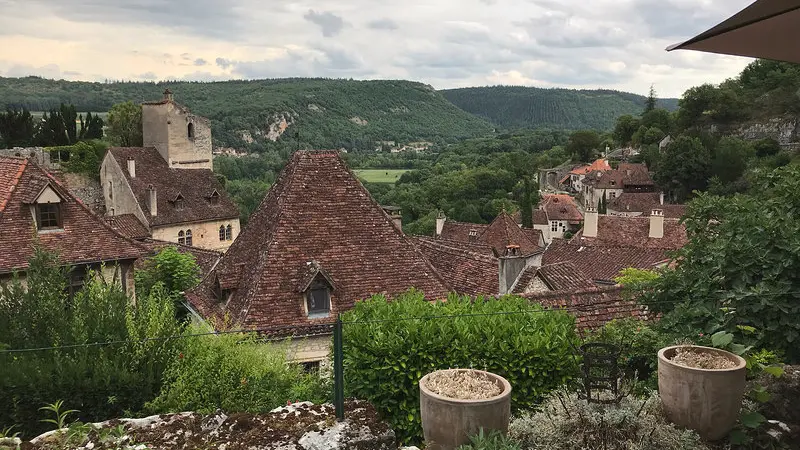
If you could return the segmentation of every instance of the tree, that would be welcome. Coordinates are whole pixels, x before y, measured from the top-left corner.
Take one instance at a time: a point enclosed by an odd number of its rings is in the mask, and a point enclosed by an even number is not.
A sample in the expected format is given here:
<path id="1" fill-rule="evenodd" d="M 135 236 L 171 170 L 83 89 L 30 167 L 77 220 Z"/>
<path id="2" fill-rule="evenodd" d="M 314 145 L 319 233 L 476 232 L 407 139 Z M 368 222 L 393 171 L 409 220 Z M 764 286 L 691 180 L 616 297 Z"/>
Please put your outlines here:
<path id="1" fill-rule="evenodd" d="M 180 253 L 175 246 L 167 246 L 157 254 L 147 259 L 143 269 L 135 271 L 135 280 L 137 296 L 148 296 L 153 290 L 162 289 L 174 300 L 177 318 L 183 319 L 189 314 L 181 300 L 183 292 L 195 286 L 200 280 L 200 269 L 191 253 Z"/>
<path id="2" fill-rule="evenodd" d="M 32 116 L 27 109 L 19 110 L 13 109 L 9 109 L 4 113 L 0 113 L 0 148 L 27 147 L 33 144 L 35 129 Z"/>
<path id="3" fill-rule="evenodd" d="M 716 90 L 714 86 L 710 84 L 704 84 L 702 85 L 693 87 L 688 89 L 679 101 L 679 108 L 677 116 L 677 125 L 683 129 L 689 128 L 697 124 L 706 114 L 710 114 L 713 107 L 716 95 Z"/>
<path id="4" fill-rule="evenodd" d="M 641 140 L 641 144 L 646 145 L 659 143 L 666 135 L 664 131 L 657 127 L 650 127 L 645 133 Z"/>
<path id="5" fill-rule="evenodd" d="M 64 125 L 64 130 L 67 136 L 68 144 L 72 144 L 76 143 L 78 139 L 77 130 L 77 113 L 75 107 L 72 105 L 66 105 L 62 103 L 60 106 L 60 115 Z"/>
<path id="6" fill-rule="evenodd" d="M 740 139 L 732 137 L 723 137 L 717 145 L 712 163 L 712 175 L 718 178 L 721 183 L 726 184 L 731 183 L 739 179 L 744 173 L 747 166 L 747 162 L 753 152 L 752 147 L 746 142 Z"/>
<path id="7" fill-rule="evenodd" d="M 776 155 L 781 151 L 781 147 L 778 141 L 771 138 L 760 140 L 755 143 L 754 148 L 756 155 L 760 158 Z"/>
<path id="8" fill-rule="evenodd" d="M 82 115 L 79 117 L 80 123 L 79 140 L 83 140 L 102 139 L 103 135 L 103 129 L 104 123 L 102 119 L 99 115 L 92 116 L 91 112 L 88 111 L 85 122 Z"/>
<path id="9" fill-rule="evenodd" d="M 669 144 L 656 170 L 654 178 L 661 188 L 670 192 L 677 201 L 682 202 L 688 199 L 694 190 L 705 190 L 711 170 L 711 154 L 698 138 L 686 136 L 680 136 Z"/>
<path id="10" fill-rule="evenodd" d="M 34 140 L 37 146 L 49 147 L 52 146 L 65 146 L 70 144 L 69 138 L 64 119 L 60 109 L 52 109 L 49 114 L 43 113 L 42 121 L 37 125 L 36 136 Z"/>
<path id="11" fill-rule="evenodd" d="M 723 330 L 739 332 L 739 326 L 755 327 L 753 346 L 785 353 L 790 361 L 800 361 L 800 304 L 797 300 L 797 288 L 800 284 L 800 205 L 800 166 L 788 166 L 771 171 L 756 174 L 751 192 L 726 198 L 701 193 L 691 204 L 684 219 L 689 239 L 689 243 L 674 256 L 679 264 L 663 273 L 641 299 L 655 311 L 665 313 L 661 324 L 683 332 L 692 330 L 707 333 Z"/>
<path id="12" fill-rule="evenodd" d="M 661 108 L 657 108 L 647 112 L 642 116 L 641 123 L 643 125 L 647 128 L 658 128 L 665 133 L 669 133 L 672 128 L 672 119 L 669 111 Z"/>
<path id="13" fill-rule="evenodd" d="M 108 136 L 115 145 L 126 147 L 138 147 L 143 145 L 142 126 L 142 110 L 140 105 L 135 104 L 130 101 L 126 101 L 128 102 L 116 104 L 110 109 L 108 117 Z"/>
<path id="14" fill-rule="evenodd" d="M 567 146 L 567 150 L 572 156 L 574 160 L 584 162 L 589 162 L 594 159 L 601 144 L 601 139 L 598 133 L 592 130 L 584 130 L 580 131 L 577 131 L 571 134 Z"/>
<path id="15" fill-rule="evenodd" d="M 598 213 L 601 214 L 607 214 L 607 200 L 606 193 L 604 190 L 603 194 L 598 203 Z"/>
<path id="16" fill-rule="evenodd" d="M 613 133 L 613 137 L 616 143 L 622 146 L 630 144 L 634 134 L 639 128 L 641 124 L 639 119 L 631 115 L 622 115 L 617 120 Z"/>
<path id="17" fill-rule="evenodd" d="M 648 97 L 646 101 L 644 113 L 648 113 L 656 108 L 657 100 L 656 92 L 653 85 L 651 85 Z"/>

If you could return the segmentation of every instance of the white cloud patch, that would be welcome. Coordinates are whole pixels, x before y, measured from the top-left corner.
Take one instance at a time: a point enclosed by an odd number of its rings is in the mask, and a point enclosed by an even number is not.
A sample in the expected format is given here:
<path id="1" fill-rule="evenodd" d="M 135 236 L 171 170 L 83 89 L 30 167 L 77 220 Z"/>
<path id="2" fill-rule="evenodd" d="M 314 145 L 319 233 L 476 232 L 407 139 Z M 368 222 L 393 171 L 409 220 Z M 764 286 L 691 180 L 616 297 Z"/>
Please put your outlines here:
<path id="1" fill-rule="evenodd" d="M 301 3 L 288 2 L 267 7 L 257 0 L 128 0 L 124 2 L 103 0 L 0 0 L 0 76 L 38 75 L 53 78 L 97 80 L 108 79 L 190 79 L 203 80 L 303 76 L 406 79 L 422 81 L 441 88 L 496 84 L 512 84 L 550 87 L 618 89 L 646 94 L 651 83 L 664 96 L 679 96 L 688 87 L 707 82 L 717 83 L 737 74 L 749 59 L 687 52 L 666 53 L 663 48 L 704 31 L 747 5 L 751 0 L 593 0 L 590 7 L 582 0 L 408 0 L 399 3 L 364 0 L 311 0 Z"/>

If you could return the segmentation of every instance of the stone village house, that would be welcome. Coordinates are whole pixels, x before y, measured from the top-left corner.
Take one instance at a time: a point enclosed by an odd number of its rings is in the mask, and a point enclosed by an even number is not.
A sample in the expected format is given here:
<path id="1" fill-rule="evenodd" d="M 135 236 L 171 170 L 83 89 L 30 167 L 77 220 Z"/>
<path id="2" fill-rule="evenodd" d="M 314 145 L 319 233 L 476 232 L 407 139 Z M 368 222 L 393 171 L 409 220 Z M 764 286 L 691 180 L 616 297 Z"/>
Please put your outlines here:
<path id="1" fill-rule="evenodd" d="M 102 163 L 100 175 L 107 216 L 119 217 L 118 221 L 131 224 L 127 228 L 134 229 L 136 220 L 152 239 L 214 250 L 226 250 L 240 233 L 239 212 L 213 173 L 211 131 L 208 119 L 192 114 L 189 110 L 175 102 L 171 92 L 167 89 L 161 101 L 142 103 L 143 138 L 144 146 L 133 148 L 110 148 Z"/>
<path id="2" fill-rule="evenodd" d="M 69 286 L 70 295 L 81 288 L 88 270 L 98 270 L 107 281 L 119 282 L 124 291 L 133 297 L 134 291 L 133 262 L 151 253 L 149 249 L 116 231 L 78 199 L 55 178 L 43 169 L 32 159 L 0 156 L 0 250 L 0 282 L 9 280 L 15 272 L 23 277 L 37 244 L 45 250 L 57 253 L 62 263 L 74 267 L 70 273 Z"/>

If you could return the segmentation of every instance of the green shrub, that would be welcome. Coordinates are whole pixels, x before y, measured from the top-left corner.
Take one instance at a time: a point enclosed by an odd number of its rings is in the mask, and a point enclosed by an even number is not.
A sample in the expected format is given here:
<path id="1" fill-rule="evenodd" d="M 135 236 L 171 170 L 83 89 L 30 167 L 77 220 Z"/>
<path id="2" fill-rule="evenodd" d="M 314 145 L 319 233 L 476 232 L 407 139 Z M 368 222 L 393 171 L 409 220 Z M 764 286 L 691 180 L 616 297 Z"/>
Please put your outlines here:
<path id="1" fill-rule="evenodd" d="M 559 392 L 549 397 L 535 413 L 523 415 L 513 420 L 509 428 L 509 436 L 520 443 L 523 448 L 548 450 L 552 449 L 569 450 L 597 449 L 618 450 L 702 450 L 707 449 L 695 432 L 676 428 L 665 418 L 657 392 L 644 399 L 626 397 L 617 405 L 588 404 L 585 400 L 580 400 L 577 395 Z"/>
<path id="2" fill-rule="evenodd" d="M 574 318 L 563 312 L 542 312 L 542 308 L 521 298 L 508 296 L 498 300 L 471 299 L 452 296 L 445 302 L 428 303 L 419 292 L 411 291 L 390 302 L 380 295 L 359 303 L 342 317 L 345 322 L 366 321 L 383 321 L 376 323 L 345 323 L 344 328 L 344 360 L 346 388 L 349 394 L 371 401 L 388 420 L 400 439 L 411 442 L 420 442 L 422 438 L 419 408 L 419 380 L 428 372 L 455 367 L 484 369 L 507 378 L 512 386 L 512 407 L 516 409 L 532 407 L 551 390 L 570 380 L 576 373 L 577 367 L 571 344 L 575 344 Z M 444 315 L 471 315 L 465 317 L 422 320 L 393 320 L 406 317 L 422 317 Z M 528 312 L 517 314 L 504 314 L 509 312 Z"/>
<path id="3" fill-rule="evenodd" d="M 478 435 L 470 437 L 470 443 L 465 445 L 460 446 L 458 450 L 520 450 L 519 445 L 510 438 L 495 430 L 486 434 L 482 428 Z"/>
<path id="4" fill-rule="evenodd" d="M 0 365 L 3 371 L 0 377 L 0 428 L 16 424 L 27 438 L 46 430 L 48 426 L 42 423 L 39 408 L 61 399 L 65 408 L 80 410 L 75 418 L 84 421 L 97 421 L 120 416 L 129 411 L 137 411 L 159 392 L 163 371 L 179 343 L 173 340 L 139 342 L 145 337 L 180 334 L 180 325 L 175 319 L 172 303 L 162 287 L 155 287 L 148 296 L 140 296 L 135 303 L 131 302 L 117 283 L 109 283 L 92 273 L 85 287 L 71 299 L 66 294 L 67 269 L 59 267 L 57 257 L 37 250 L 26 274 L 27 289 L 18 278 L 0 287 L 0 346 L 13 349 L 47 347 L 114 341 L 113 345 L 94 345 L 19 353 L 0 354 Z"/>
<path id="5" fill-rule="evenodd" d="M 183 339 L 181 353 L 175 356 L 165 373 L 165 384 L 159 396 L 147 405 L 148 410 L 155 413 L 187 411 L 209 413 L 219 409 L 229 412 L 266 412 L 290 401 L 305 400 L 317 403 L 327 401 L 330 389 L 317 374 L 303 374 L 299 366 L 287 364 L 285 343 L 271 344 L 258 342 L 255 335 L 230 334 L 216 336 L 199 336 Z"/>

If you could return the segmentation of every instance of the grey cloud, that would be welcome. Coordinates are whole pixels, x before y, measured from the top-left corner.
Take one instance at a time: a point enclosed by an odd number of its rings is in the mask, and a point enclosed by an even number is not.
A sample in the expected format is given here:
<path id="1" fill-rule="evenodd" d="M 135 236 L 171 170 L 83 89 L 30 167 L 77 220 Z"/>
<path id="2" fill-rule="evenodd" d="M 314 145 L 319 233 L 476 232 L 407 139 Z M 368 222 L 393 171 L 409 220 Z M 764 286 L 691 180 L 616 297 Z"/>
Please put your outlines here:
<path id="1" fill-rule="evenodd" d="M 281 58 L 259 61 L 231 61 L 232 73 L 243 78 L 309 77 L 364 77 L 373 75 L 374 71 L 365 64 L 361 55 L 339 46 L 320 45 L 311 51 L 302 52 L 290 49 Z"/>
<path id="2" fill-rule="evenodd" d="M 135 78 L 143 80 L 153 81 L 158 80 L 159 77 L 154 73 L 154 72 L 150 71 L 138 75 L 134 75 L 134 79 Z"/>
<path id="3" fill-rule="evenodd" d="M 208 64 L 206 60 L 202 58 L 199 58 L 195 59 L 193 64 L 196 66 L 204 66 Z"/>
<path id="4" fill-rule="evenodd" d="M 395 30 L 399 28 L 398 24 L 393 20 L 388 18 L 379 19 L 373 20 L 367 23 L 367 26 L 372 29 L 381 30 Z"/>
<path id="5" fill-rule="evenodd" d="M 49 64 L 37 67 L 35 66 L 24 64 L 17 64 L 10 67 L 5 73 L 5 77 L 24 77 L 34 75 L 54 79 L 62 79 L 62 73 L 59 66 L 55 64 Z"/>
<path id="6" fill-rule="evenodd" d="M 322 12 L 318 12 L 312 9 L 310 9 L 303 17 L 308 21 L 313 23 L 320 27 L 321 30 L 324 37 L 332 37 L 337 35 L 341 32 L 345 25 L 344 19 L 328 11 Z"/>
<path id="7" fill-rule="evenodd" d="M 231 60 L 220 57 L 217 57 L 215 61 L 216 65 L 222 68 L 222 69 L 226 69 L 230 66 L 231 66 L 233 62 Z"/>

